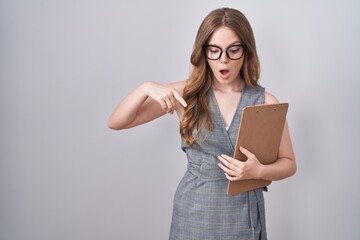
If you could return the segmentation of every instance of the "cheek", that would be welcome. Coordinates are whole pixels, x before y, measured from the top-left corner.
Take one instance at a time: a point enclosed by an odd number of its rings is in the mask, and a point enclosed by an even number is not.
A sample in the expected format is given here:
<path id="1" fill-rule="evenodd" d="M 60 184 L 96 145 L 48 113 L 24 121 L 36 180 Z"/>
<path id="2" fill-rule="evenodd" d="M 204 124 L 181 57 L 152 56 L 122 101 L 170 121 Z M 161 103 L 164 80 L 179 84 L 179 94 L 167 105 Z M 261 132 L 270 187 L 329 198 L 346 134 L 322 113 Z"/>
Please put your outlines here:
<path id="1" fill-rule="evenodd" d="M 243 61 L 240 61 L 234 64 L 234 68 L 239 71 L 240 71 L 243 65 Z"/>
<path id="2" fill-rule="evenodd" d="M 212 72 L 216 72 L 217 71 L 216 64 L 213 62 L 208 61 L 208 64 L 210 68 L 212 71 Z"/>

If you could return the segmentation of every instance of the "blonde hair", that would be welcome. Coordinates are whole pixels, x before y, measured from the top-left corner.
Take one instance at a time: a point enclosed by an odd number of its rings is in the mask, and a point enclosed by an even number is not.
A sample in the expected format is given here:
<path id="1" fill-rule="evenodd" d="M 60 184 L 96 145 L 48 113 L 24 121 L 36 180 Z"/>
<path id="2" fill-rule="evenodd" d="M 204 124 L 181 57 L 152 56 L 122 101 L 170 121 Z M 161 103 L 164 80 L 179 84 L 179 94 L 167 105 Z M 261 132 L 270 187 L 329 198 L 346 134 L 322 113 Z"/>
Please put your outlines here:
<path id="1" fill-rule="evenodd" d="M 228 8 L 215 9 L 207 15 L 201 24 L 198 30 L 192 52 L 191 57 L 192 70 L 185 86 L 183 96 L 188 105 L 185 110 L 183 117 L 180 123 L 180 133 L 184 143 L 192 146 L 195 142 L 198 133 L 203 124 L 210 132 L 212 129 L 212 121 L 210 115 L 210 111 L 208 107 L 209 99 L 209 91 L 211 87 L 212 73 L 203 52 L 203 47 L 216 29 L 222 26 L 228 27 L 234 31 L 246 48 L 243 65 L 240 71 L 240 75 L 247 85 L 253 87 L 257 86 L 260 73 L 260 67 L 259 60 L 257 55 L 255 41 L 252 29 L 246 17 L 239 10 Z"/>

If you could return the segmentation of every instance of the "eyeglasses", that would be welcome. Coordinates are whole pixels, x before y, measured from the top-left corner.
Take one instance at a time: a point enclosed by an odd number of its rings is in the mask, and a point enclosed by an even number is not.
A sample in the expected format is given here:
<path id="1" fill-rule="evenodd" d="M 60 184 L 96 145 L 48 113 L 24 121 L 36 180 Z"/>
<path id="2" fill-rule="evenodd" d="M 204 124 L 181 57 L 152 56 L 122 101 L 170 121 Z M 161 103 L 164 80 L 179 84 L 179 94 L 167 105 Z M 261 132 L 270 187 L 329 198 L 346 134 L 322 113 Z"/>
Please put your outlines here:
<path id="1" fill-rule="evenodd" d="M 242 44 L 236 44 L 238 45 L 233 45 L 228 47 L 225 51 L 228 58 L 232 60 L 237 60 L 241 58 L 242 58 L 246 49 L 246 46 Z M 204 45 L 203 47 L 204 53 L 207 59 L 212 60 L 217 60 L 221 58 L 223 51 L 221 48 L 215 45 Z"/>

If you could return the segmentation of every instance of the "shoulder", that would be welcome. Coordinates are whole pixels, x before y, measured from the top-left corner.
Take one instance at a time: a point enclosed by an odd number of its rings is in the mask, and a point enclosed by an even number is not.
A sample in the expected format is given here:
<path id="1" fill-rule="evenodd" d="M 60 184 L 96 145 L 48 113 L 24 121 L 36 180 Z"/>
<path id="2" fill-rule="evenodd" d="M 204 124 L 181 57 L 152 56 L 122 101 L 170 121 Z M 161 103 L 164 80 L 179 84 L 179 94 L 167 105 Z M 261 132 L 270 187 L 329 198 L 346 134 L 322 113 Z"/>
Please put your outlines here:
<path id="1" fill-rule="evenodd" d="M 178 92 L 181 94 L 179 95 L 183 95 L 183 91 L 185 87 L 186 83 L 186 80 L 182 80 L 184 81 L 179 81 L 167 84 L 167 86 L 173 88 Z"/>
<path id="2" fill-rule="evenodd" d="M 265 92 L 265 104 L 275 104 L 279 103 L 278 99 L 272 94 L 270 92 L 266 91 Z"/>

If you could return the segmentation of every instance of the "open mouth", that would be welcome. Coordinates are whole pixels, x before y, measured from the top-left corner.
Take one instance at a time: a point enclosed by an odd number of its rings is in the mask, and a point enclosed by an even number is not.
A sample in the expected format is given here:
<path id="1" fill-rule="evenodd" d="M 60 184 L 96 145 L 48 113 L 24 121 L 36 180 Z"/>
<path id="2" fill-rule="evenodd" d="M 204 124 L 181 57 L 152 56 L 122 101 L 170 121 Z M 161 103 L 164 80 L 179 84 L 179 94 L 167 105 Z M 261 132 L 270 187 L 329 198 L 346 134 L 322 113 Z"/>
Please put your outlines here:
<path id="1" fill-rule="evenodd" d="M 229 70 L 225 69 L 223 69 L 219 71 L 222 76 L 224 77 L 228 76 L 229 72 Z"/>

